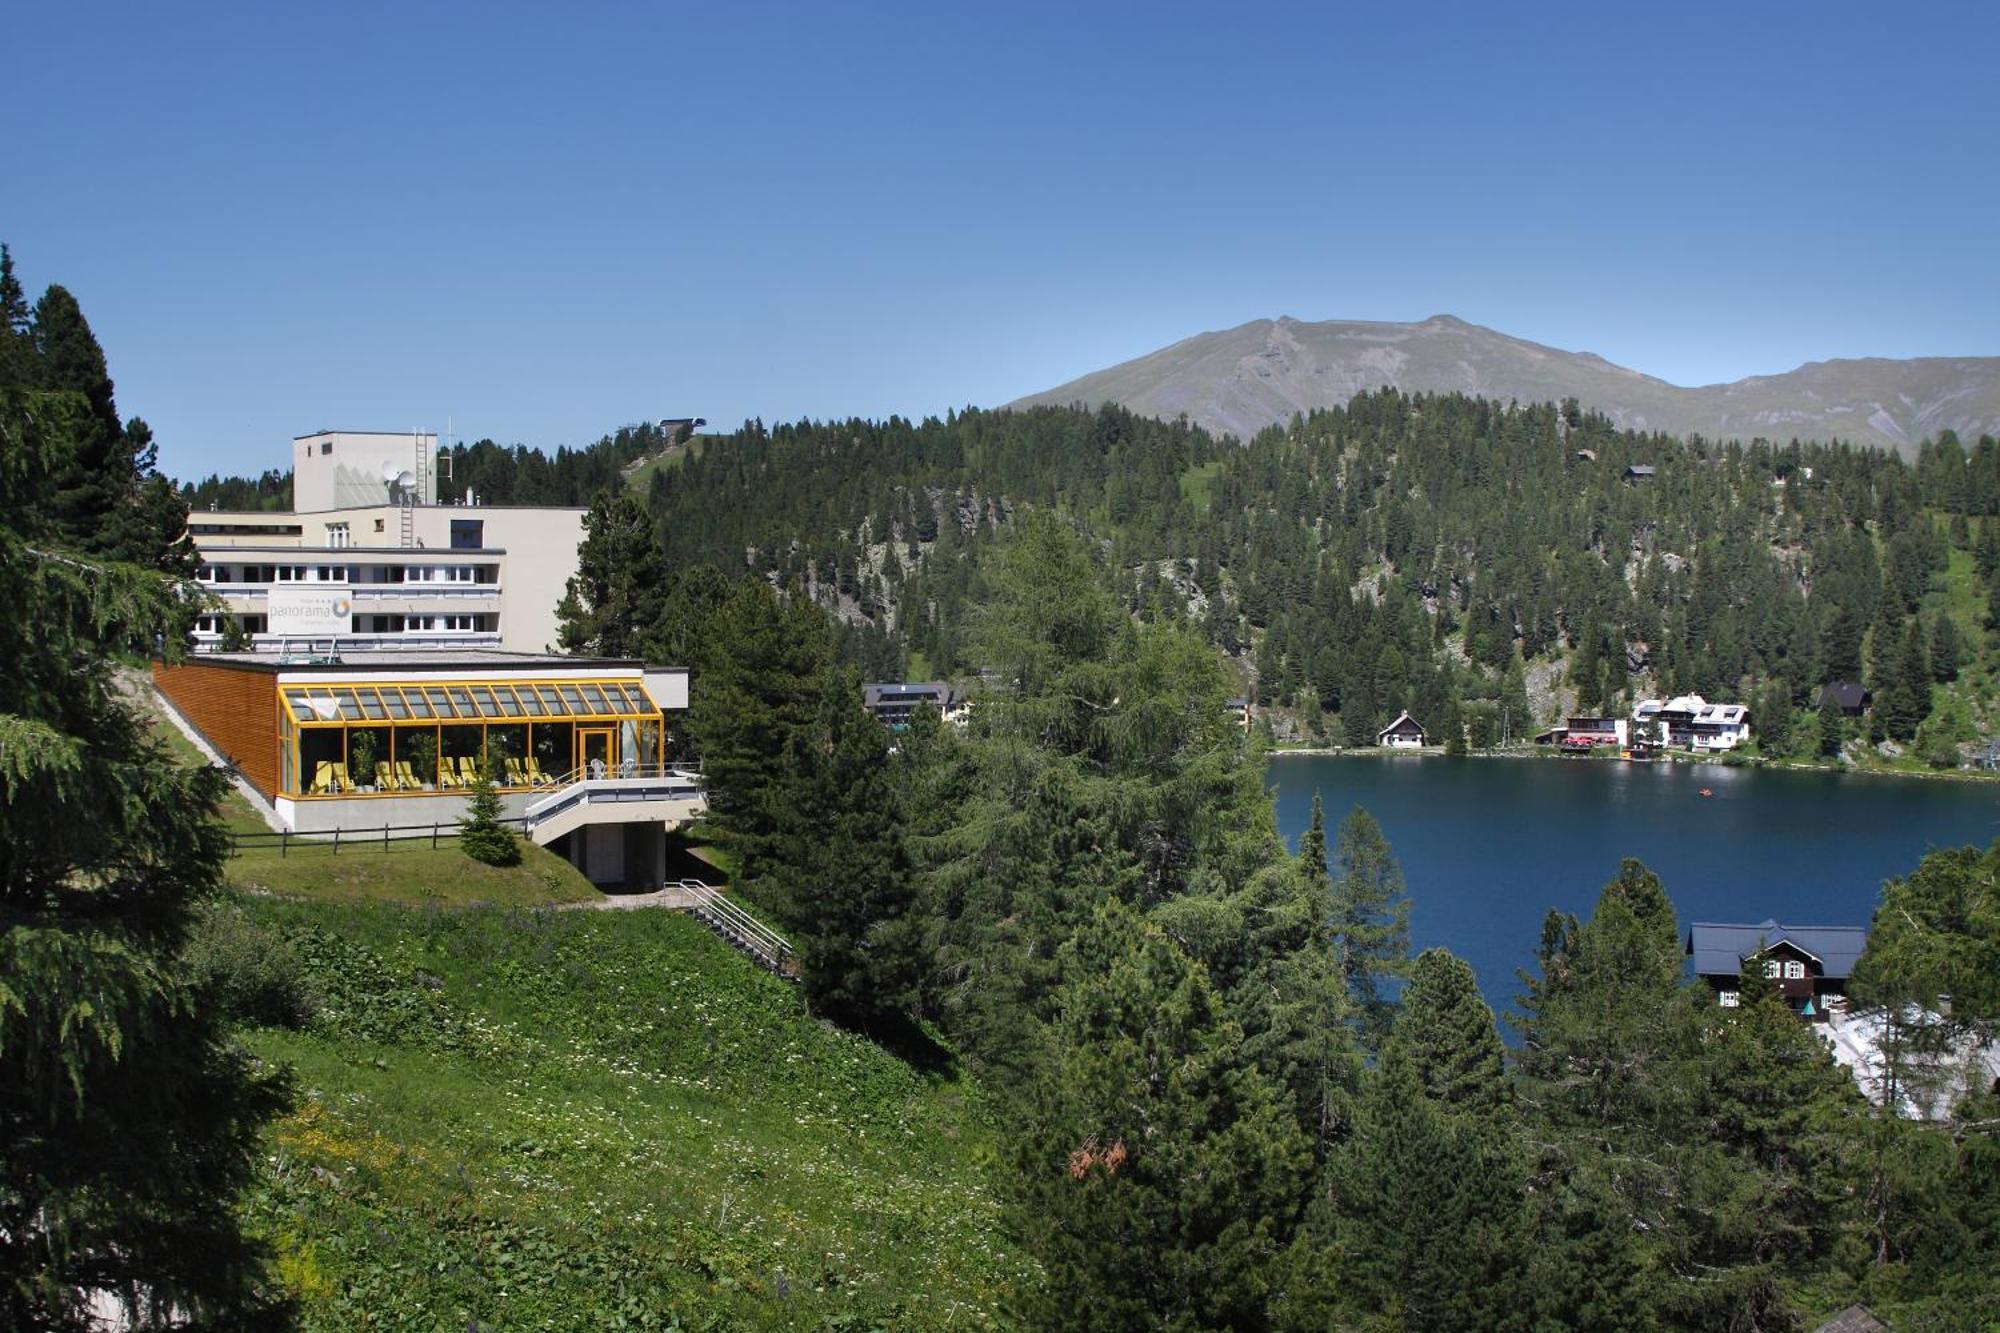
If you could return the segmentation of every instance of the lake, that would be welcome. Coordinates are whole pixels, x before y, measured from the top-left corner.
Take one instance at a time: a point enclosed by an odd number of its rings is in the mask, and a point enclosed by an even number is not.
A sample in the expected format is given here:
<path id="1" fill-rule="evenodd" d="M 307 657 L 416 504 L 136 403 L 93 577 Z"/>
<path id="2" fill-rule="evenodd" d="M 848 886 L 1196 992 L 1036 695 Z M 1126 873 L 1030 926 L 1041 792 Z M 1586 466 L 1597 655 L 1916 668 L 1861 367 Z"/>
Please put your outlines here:
<path id="1" fill-rule="evenodd" d="M 1636 856 L 1661 877 L 1685 927 L 1696 920 L 1827 925 L 1868 925 L 1883 879 L 1910 872 L 1928 849 L 1971 844 L 1984 847 L 2000 836 L 2000 784 L 1735 768 L 1716 765 L 1543 759 L 1454 759 L 1426 756 L 1277 756 L 1268 768 L 1281 830 L 1292 847 L 1309 824 L 1314 790 L 1323 797 L 1330 847 L 1339 821 L 1358 804 L 1380 822 L 1408 881 L 1412 947 L 1444 946 L 1470 962 L 1495 1009 L 1508 1007 L 1520 990 L 1514 969 L 1531 965 L 1544 915 L 1551 906 L 1586 917 L 1623 856 Z"/>

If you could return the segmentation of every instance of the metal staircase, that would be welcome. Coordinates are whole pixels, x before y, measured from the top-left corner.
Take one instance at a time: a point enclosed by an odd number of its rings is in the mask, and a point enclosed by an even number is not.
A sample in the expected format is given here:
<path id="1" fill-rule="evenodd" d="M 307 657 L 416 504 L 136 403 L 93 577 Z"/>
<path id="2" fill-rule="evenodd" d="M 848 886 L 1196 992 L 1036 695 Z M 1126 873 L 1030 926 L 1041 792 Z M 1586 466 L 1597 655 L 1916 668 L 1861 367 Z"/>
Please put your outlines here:
<path id="1" fill-rule="evenodd" d="M 686 894 L 685 909 L 712 931 L 774 974 L 789 979 L 797 979 L 800 969 L 798 956 L 789 943 L 714 887 L 697 880 L 681 880 L 677 886 Z"/>

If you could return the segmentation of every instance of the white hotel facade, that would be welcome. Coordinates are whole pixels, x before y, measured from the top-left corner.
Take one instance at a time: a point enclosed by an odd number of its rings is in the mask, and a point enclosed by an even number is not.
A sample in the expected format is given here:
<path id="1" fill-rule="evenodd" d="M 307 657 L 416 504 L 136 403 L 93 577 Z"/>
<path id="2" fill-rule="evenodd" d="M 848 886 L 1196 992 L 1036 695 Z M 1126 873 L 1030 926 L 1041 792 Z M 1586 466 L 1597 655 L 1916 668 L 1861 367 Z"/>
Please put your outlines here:
<path id="1" fill-rule="evenodd" d="M 189 530 L 203 561 L 198 577 L 224 609 L 201 620 L 195 632 L 198 650 L 221 648 L 232 620 L 255 651 L 321 646 L 341 651 L 425 648 L 489 648 L 515 652 L 547 652 L 556 642 L 558 605 L 577 566 L 584 508 L 436 504 L 436 435 L 325 431 L 297 438 L 292 447 L 294 506 L 292 512 L 202 511 L 190 514 Z"/>

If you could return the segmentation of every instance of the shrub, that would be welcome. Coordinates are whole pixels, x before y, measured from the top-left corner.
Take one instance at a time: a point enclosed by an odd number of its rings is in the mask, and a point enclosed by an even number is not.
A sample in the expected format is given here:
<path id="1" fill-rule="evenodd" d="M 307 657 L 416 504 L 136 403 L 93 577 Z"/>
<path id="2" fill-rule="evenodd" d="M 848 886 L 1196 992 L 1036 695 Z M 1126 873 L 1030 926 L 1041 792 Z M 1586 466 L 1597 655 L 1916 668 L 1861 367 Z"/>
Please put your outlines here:
<path id="1" fill-rule="evenodd" d="M 249 918 L 238 905 L 220 902 L 207 904 L 196 915 L 181 961 L 191 978 L 234 1021 L 265 1026 L 303 1028 L 320 1009 L 320 996 L 307 978 L 300 959 L 288 940 Z"/>

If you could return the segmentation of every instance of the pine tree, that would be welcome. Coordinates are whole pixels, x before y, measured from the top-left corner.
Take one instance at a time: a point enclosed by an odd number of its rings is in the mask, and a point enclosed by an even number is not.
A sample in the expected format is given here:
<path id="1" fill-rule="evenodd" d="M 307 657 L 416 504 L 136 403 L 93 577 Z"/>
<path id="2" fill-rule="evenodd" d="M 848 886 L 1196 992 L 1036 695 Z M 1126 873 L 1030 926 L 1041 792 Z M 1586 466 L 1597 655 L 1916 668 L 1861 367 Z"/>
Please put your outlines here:
<path id="1" fill-rule="evenodd" d="M 258 1171 L 260 1128 L 288 1102 L 287 1086 L 228 1040 L 219 1013 L 174 962 L 198 901 L 219 891 L 227 840 L 214 812 L 226 784 L 216 770 L 180 766 L 152 736 L 113 682 L 113 658 L 158 642 L 174 654 L 194 591 L 142 566 L 92 559 L 62 545 L 68 535 L 47 500 L 57 477 L 71 474 L 97 423 L 82 395 L 0 387 L 0 598 L 11 632 L 0 636 L 0 980 L 0 1327 L 71 1330 L 101 1327 L 86 1305 L 95 1296 L 125 1306 L 132 1326 L 277 1327 L 284 1311 L 263 1273 L 263 1251 L 242 1233 L 238 1198 Z"/>
<path id="2" fill-rule="evenodd" d="M 1527 1213 L 1522 1201 L 1524 1181 L 1517 1154 L 1501 1127 L 1443 1110 L 1426 1097 L 1417 1071 L 1401 1041 L 1390 1041 L 1359 1102 L 1354 1134 L 1329 1167 L 1330 1228 L 1342 1251 L 1341 1276 L 1398 1328 L 1434 1331 L 1527 1329 L 1520 1284 L 1526 1268 Z"/>
<path id="3" fill-rule="evenodd" d="M 613 657 L 644 657 L 660 629 L 672 580 L 652 516 L 636 498 L 623 488 L 599 494 L 584 519 L 585 536 L 578 548 L 577 572 L 570 578 L 558 609 L 560 646 L 564 652 Z"/>
<path id="4" fill-rule="evenodd" d="M 812 724 L 818 712 L 823 671 L 831 658 L 825 622 L 817 608 L 796 597 L 784 601 L 761 579 L 740 580 L 713 618 L 709 670 L 693 701 L 690 726 L 703 758 L 709 814 L 728 846 L 738 854 L 741 875 L 752 884 L 762 881 L 777 855 L 774 793 L 784 781 L 789 748 Z"/>
<path id="5" fill-rule="evenodd" d="M 1094 1330 L 1263 1327 L 1309 1153 L 1298 1130 L 1258 1071 L 1235 1067 L 1240 1034 L 1225 1016 L 1204 971 L 1128 909 L 1108 903 L 1058 953 L 1064 979 L 1056 995 L 1045 1069 L 1022 1090 L 1009 1212 L 1015 1233 L 1040 1265 L 1044 1280 L 1021 1293 L 1018 1312 L 1026 1326 Z"/>
<path id="6" fill-rule="evenodd" d="M 1376 1047 L 1386 1034 L 1394 1008 L 1381 994 L 1380 981 L 1406 972 L 1409 947 L 1408 904 L 1401 871 L 1378 824 L 1366 810 L 1358 806 L 1341 822 L 1336 838 L 1332 883 L 1330 926 L 1335 955 L 1352 1002 L 1365 1046 Z"/>
<path id="7" fill-rule="evenodd" d="M 1481 996 L 1471 967 L 1446 950 L 1433 947 L 1417 956 L 1395 1025 L 1395 1035 L 1406 1049 L 1428 1096 L 1451 1109 L 1485 1115 L 1494 1114 L 1509 1102 L 1510 1093 L 1502 1046 L 1491 1010 Z"/>
<path id="8" fill-rule="evenodd" d="M 812 1009 L 858 1027 L 901 1016 L 913 1003 L 923 961 L 922 923 L 916 912 L 915 881 L 906 845 L 903 806 L 883 727 L 860 706 L 860 681 L 851 669 L 824 673 L 817 718 L 811 729 L 794 736 L 788 748 L 787 771 L 773 793 L 777 822 L 775 859 L 769 870 L 771 904 L 801 955 L 806 992 Z"/>
<path id="9" fill-rule="evenodd" d="M 1829 694 L 1823 693 L 1817 715 L 1816 751 L 1823 758 L 1836 758 L 1840 755 L 1845 738 L 1845 722 L 1839 703 Z"/>
<path id="10" fill-rule="evenodd" d="M 1310 825 L 1300 841 L 1299 854 L 1300 867 L 1310 881 L 1319 884 L 1327 883 L 1329 875 L 1323 805 L 1319 792 L 1315 790 L 1312 801 Z"/>
<path id="11" fill-rule="evenodd" d="M 477 776 L 471 786 L 465 817 L 460 822 L 459 846 L 464 853 L 474 860 L 491 866 L 502 867 L 517 864 L 521 858 L 519 839 L 501 822 L 503 807 L 497 790 L 496 771 L 497 761 L 489 754 L 479 767 Z"/>

